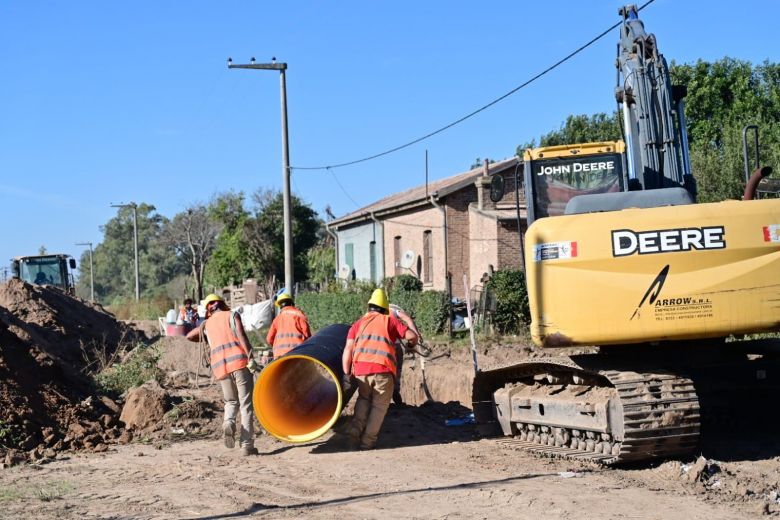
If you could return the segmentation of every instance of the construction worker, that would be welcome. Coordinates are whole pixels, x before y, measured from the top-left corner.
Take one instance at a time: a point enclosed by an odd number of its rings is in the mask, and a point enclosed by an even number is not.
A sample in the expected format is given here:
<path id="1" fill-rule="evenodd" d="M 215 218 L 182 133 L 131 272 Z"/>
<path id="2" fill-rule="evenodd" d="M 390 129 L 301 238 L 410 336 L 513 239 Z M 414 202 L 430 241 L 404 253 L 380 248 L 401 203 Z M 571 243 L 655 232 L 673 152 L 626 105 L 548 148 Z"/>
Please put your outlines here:
<path id="1" fill-rule="evenodd" d="M 353 375 L 358 385 L 358 397 L 349 431 L 350 443 L 351 448 L 373 449 L 375 444 L 394 391 L 394 382 L 397 371 L 395 342 L 400 339 L 405 339 L 412 347 L 417 344 L 418 337 L 416 333 L 389 313 L 389 306 L 384 290 L 376 288 L 368 303 L 368 312 L 352 325 L 348 333 L 342 359 L 342 365 L 345 376 Z"/>
<path id="2" fill-rule="evenodd" d="M 276 296 L 275 305 L 280 309 L 279 314 L 275 317 L 267 334 L 266 340 L 273 348 L 273 359 L 279 358 L 302 343 L 311 336 L 311 333 L 307 317 L 301 310 L 295 307 L 293 297 L 287 292 L 282 292 Z"/>
<path id="3" fill-rule="evenodd" d="M 188 298 L 183 301 L 183 305 L 180 307 L 179 318 L 186 327 L 191 328 L 197 325 L 198 317 L 198 312 L 197 308 L 193 304 L 193 299 Z"/>
<path id="4" fill-rule="evenodd" d="M 223 436 L 225 446 L 232 449 L 235 445 L 236 419 L 240 406 L 241 414 L 240 444 L 243 456 L 258 455 L 254 442 L 252 394 L 253 386 L 253 379 L 250 369 L 254 363 L 251 345 L 247 337 L 239 314 L 231 311 L 222 298 L 214 294 L 210 294 L 205 298 L 206 318 L 205 322 L 187 334 L 186 338 L 191 341 L 202 341 L 205 336 L 210 348 L 210 363 L 213 376 L 220 381 L 224 401 Z"/>

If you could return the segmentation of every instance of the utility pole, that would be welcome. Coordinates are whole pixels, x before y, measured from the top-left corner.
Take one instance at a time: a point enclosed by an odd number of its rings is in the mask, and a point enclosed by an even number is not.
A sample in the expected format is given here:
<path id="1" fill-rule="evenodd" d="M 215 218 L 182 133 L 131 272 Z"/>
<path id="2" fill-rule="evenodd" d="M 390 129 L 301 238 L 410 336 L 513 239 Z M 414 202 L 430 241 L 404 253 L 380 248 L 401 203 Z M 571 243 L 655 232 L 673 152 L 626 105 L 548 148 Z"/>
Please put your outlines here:
<path id="1" fill-rule="evenodd" d="M 121 208 L 128 207 L 132 208 L 133 214 L 133 226 L 134 248 L 135 280 L 135 300 L 139 302 L 140 296 L 139 269 L 138 250 L 137 216 L 137 204 L 133 202 L 126 204 L 111 205 L 111 207 Z"/>
<path id="2" fill-rule="evenodd" d="M 285 72 L 287 68 L 287 63 L 277 63 L 274 57 L 271 63 L 256 63 L 254 56 L 248 64 L 233 64 L 232 59 L 228 58 L 227 63 L 229 69 L 237 68 L 242 69 L 267 70 L 278 70 L 280 74 L 280 84 L 282 139 L 283 200 L 284 251 L 285 273 L 285 287 L 292 295 L 294 291 L 292 230 L 291 215 L 290 175 L 288 138 L 286 82 Z"/>
<path id="3" fill-rule="evenodd" d="M 84 242 L 80 243 L 76 243 L 75 245 L 80 246 L 89 246 L 90 260 L 90 282 L 91 296 L 90 300 L 93 304 L 95 302 L 94 293 L 94 278 L 93 259 L 93 255 L 92 242 Z"/>

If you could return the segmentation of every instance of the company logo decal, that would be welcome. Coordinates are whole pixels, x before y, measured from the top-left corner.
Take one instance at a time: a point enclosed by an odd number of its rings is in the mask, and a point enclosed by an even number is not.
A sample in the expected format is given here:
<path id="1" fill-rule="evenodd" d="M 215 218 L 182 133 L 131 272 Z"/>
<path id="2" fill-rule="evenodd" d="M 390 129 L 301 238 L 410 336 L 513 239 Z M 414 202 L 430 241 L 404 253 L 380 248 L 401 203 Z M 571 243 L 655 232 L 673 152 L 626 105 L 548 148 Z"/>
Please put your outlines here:
<path id="1" fill-rule="evenodd" d="M 612 249 L 614 257 L 659 253 L 680 252 L 695 250 L 703 250 L 722 249 L 726 248 L 725 231 L 724 226 L 715 226 L 711 227 L 670 229 L 637 232 L 629 229 L 617 230 L 612 230 Z"/>
<path id="2" fill-rule="evenodd" d="M 569 259 L 577 257 L 578 253 L 577 245 L 577 241 L 571 241 L 569 242 L 561 242 L 537 244 L 534 248 L 534 258 L 536 262 L 548 260 L 565 259 Z"/>
<path id="3" fill-rule="evenodd" d="M 658 297 L 669 273 L 670 266 L 666 265 L 659 273 L 650 285 L 644 295 L 631 317 L 630 320 L 633 320 L 637 316 L 645 302 L 649 299 L 649 304 L 653 305 Z"/>

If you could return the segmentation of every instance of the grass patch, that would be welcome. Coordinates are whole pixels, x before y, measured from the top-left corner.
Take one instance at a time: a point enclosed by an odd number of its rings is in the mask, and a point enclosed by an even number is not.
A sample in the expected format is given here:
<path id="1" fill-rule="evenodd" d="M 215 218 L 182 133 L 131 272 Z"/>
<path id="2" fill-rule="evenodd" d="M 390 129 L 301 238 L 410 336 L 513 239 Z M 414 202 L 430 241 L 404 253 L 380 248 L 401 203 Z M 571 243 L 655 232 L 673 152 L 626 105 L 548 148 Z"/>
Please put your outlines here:
<path id="1" fill-rule="evenodd" d="M 20 499 L 24 497 L 24 493 L 18 489 L 13 487 L 0 487 L 0 503 L 11 501 L 15 501 Z"/>
<path id="2" fill-rule="evenodd" d="M 58 499 L 73 491 L 73 486 L 69 483 L 65 481 L 53 481 L 35 490 L 35 497 L 43 502 L 47 502 Z"/>
<path id="3" fill-rule="evenodd" d="M 164 374 L 156 365 L 162 353 L 155 347 L 140 344 L 132 350 L 124 360 L 100 371 L 95 377 L 97 384 L 102 391 L 111 394 L 119 395 L 130 389 L 141 385 L 152 378 L 161 381 Z"/>
<path id="4" fill-rule="evenodd" d="M 74 486 L 69 482 L 62 480 L 55 480 L 33 488 L 24 490 L 16 487 L 0 487 L 0 503 L 15 501 L 32 498 L 45 502 L 49 502 L 58 499 L 60 499 L 74 490 Z"/>

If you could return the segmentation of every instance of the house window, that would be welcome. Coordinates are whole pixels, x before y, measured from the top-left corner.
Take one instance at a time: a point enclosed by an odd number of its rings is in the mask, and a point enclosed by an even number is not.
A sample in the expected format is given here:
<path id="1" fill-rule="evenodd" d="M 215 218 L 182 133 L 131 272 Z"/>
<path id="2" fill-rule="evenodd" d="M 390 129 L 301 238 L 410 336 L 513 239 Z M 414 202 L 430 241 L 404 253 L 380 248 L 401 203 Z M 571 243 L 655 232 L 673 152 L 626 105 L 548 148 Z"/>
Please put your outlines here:
<path id="1" fill-rule="evenodd" d="M 370 273 L 370 279 L 375 282 L 377 281 L 376 270 L 376 242 L 372 240 L 369 244 L 369 251 Z"/>
<path id="2" fill-rule="evenodd" d="M 351 243 L 346 243 L 345 246 L 345 264 L 349 266 L 350 274 L 350 278 L 353 278 L 354 268 L 354 245 Z"/>
<path id="3" fill-rule="evenodd" d="M 423 283 L 429 284 L 433 282 L 432 272 L 433 250 L 431 230 L 426 230 L 423 234 Z"/>
<path id="4" fill-rule="evenodd" d="M 394 274 L 397 275 L 401 274 L 401 237 L 397 235 L 394 239 L 393 247 L 394 269 Z"/>

